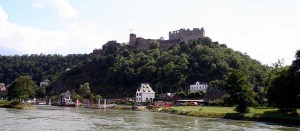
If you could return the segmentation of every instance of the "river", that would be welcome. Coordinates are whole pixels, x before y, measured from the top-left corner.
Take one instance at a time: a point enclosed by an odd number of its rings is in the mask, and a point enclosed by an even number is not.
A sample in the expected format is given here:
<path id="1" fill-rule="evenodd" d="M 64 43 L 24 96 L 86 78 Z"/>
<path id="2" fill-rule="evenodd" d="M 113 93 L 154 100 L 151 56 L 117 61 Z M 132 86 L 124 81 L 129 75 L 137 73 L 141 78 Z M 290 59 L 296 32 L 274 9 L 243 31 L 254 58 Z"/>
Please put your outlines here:
<path id="1" fill-rule="evenodd" d="M 299 128 L 282 126 L 260 122 L 244 121 L 220 119 L 195 117 L 185 116 L 163 113 L 152 112 L 132 111 L 105 109 L 66 108 L 50 106 L 38 106 L 37 109 L 31 110 L 24 110 L 0 108 L 0 130 L 23 130 L 27 131 L 70 130 L 119 130 L 123 131 L 136 130 L 142 130 L 144 131 L 149 130 L 153 131 L 160 130 L 168 130 L 172 131 L 177 130 L 183 131 L 185 130 L 189 131 L 194 130 L 234 130 L 240 131 L 241 130 L 289 130 L 300 130 Z"/>

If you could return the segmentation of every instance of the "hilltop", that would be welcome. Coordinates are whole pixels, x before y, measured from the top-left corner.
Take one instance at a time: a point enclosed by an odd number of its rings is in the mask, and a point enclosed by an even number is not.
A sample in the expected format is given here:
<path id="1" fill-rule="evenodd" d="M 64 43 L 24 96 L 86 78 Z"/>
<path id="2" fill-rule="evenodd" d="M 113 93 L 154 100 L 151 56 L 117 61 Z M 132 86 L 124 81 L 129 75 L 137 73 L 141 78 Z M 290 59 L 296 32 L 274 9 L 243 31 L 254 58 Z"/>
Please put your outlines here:
<path id="1" fill-rule="evenodd" d="M 220 81 L 224 80 L 225 75 L 232 69 L 238 69 L 244 72 L 251 81 L 252 87 L 265 87 L 264 81 L 266 77 L 267 67 L 245 54 L 227 47 L 225 44 L 220 44 L 217 42 L 213 42 L 210 38 L 205 36 L 205 29 L 194 28 L 193 29 L 183 29 L 169 32 L 169 40 L 159 39 L 147 39 L 140 37 L 136 37 L 136 34 L 130 34 L 128 43 L 119 43 L 115 41 L 109 41 L 100 48 L 95 50 L 90 54 L 81 54 L 64 56 L 58 55 L 42 55 L 4 56 L 0 56 L 2 62 L 0 68 L 4 72 L 0 74 L 0 81 L 8 85 L 17 77 L 21 75 L 31 75 L 36 84 L 45 79 L 49 79 L 52 84 L 47 87 L 47 94 L 50 95 L 58 94 L 64 91 L 78 92 L 79 86 L 85 83 L 90 83 L 91 90 L 97 94 L 101 94 L 107 97 L 130 96 L 134 95 L 137 85 L 143 82 L 149 82 L 156 92 L 160 93 L 186 91 L 189 85 L 198 81 L 205 83 L 209 83 L 211 89 L 219 88 Z"/>
<path id="2" fill-rule="evenodd" d="M 252 80 L 251 82 L 255 88 L 264 86 L 265 75 L 267 68 L 256 60 L 252 59 L 246 54 L 233 50 L 225 45 L 214 42 L 209 37 L 204 37 L 203 39 L 181 42 L 172 46 L 166 51 L 160 50 L 159 45 L 153 48 L 137 52 L 133 50 L 118 47 L 110 46 L 109 51 L 105 51 L 98 55 L 93 54 L 94 60 L 76 67 L 62 74 L 59 79 L 48 88 L 48 92 L 57 94 L 57 93 L 68 90 L 74 91 L 78 91 L 79 85 L 88 82 L 90 85 L 92 92 L 99 93 L 106 97 L 130 96 L 134 95 L 137 85 L 143 82 L 149 82 L 157 93 L 184 91 L 188 85 L 197 81 L 210 83 L 211 88 L 217 88 L 218 82 L 223 79 L 227 72 L 231 69 L 238 69 L 243 71 Z"/>

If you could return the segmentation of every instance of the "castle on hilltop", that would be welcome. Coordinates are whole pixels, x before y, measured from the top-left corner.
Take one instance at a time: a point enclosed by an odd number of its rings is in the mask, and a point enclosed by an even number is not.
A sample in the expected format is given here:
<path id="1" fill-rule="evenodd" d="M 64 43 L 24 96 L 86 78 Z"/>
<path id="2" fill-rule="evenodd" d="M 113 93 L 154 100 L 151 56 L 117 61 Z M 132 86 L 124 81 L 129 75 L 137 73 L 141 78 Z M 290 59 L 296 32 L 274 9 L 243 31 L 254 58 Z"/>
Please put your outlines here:
<path id="1" fill-rule="evenodd" d="M 123 45 L 119 43 L 116 42 L 118 41 L 108 41 L 104 46 L 103 44 L 102 49 L 95 49 L 92 54 L 106 54 L 106 53 L 111 51 L 112 50 L 118 51 L 126 49 L 136 52 L 144 51 L 145 50 L 149 50 L 152 42 L 155 41 L 159 43 L 159 47 L 158 47 L 161 51 L 165 51 L 169 49 L 171 47 L 182 42 L 189 41 L 196 41 L 201 39 L 205 37 L 205 32 L 204 28 L 198 29 L 200 28 L 193 28 L 192 30 L 188 29 L 182 29 L 174 31 L 169 32 L 169 40 L 157 39 L 147 39 L 140 37 L 136 37 L 136 34 L 130 34 L 129 39 L 129 43 L 125 45 Z"/>

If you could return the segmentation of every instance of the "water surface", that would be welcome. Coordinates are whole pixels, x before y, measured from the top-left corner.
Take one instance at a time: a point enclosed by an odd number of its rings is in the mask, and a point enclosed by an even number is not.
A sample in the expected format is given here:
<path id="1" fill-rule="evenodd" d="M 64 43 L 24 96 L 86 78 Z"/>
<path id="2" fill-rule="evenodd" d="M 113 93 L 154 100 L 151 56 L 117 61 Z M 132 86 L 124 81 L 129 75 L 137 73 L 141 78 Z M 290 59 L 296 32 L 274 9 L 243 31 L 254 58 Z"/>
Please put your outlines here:
<path id="1" fill-rule="evenodd" d="M 259 122 L 245 121 L 229 120 L 223 119 L 205 118 L 185 116 L 176 115 L 164 113 L 133 111 L 129 111 L 106 109 L 107 110 L 100 109 L 68 108 L 49 106 L 40 106 L 33 110 L 21 110 L 0 108 L 0 130 L 28 130 L 32 131 L 65 130 L 120 130 L 124 131 L 131 130 L 147 130 L 151 131 L 158 130 L 171 130 L 169 131 L 178 130 L 185 131 L 195 130 L 199 131 L 200 130 L 235 130 L 239 131 L 244 130 L 289 130 L 300 130 L 300 128 L 275 125 Z"/>

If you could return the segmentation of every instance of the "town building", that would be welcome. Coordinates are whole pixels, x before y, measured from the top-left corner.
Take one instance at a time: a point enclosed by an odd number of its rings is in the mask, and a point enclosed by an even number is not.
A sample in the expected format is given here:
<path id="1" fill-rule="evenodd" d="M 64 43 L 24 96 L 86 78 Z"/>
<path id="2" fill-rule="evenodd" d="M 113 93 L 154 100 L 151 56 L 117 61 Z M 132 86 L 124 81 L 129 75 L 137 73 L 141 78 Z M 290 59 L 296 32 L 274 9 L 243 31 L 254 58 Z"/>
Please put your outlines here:
<path id="1" fill-rule="evenodd" d="M 4 83 L 0 83 L 0 92 L 2 92 L 6 91 L 6 88 Z"/>
<path id="2" fill-rule="evenodd" d="M 60 99 L 59 104 L 63 105 L 67 105 L 68 104 L 73 103 L 71 99 L 71 93 L 68 91 L 60 94 Z"/>
<path id="3" fill-rule="evenodd" d="M 50 82 L 48 79 L 46 79 L 40 82 L 40 86 L 48 86 Z"/>
<path id="4" fill-rule="evenodd" d="M 201 91 L 206 92 L 208 88 L 208 84 L 206 83 L 201 83 L 197 81 L 195 84 L 191 85 L 190 84 L 190 88 L 189 91 L 192 92 L 196 92 Z"/>
<path id="5" fill-rule="evenodd" d="M 155 93 L 151 87 L 148 83 L 141 83 L 141 84 L 138 88 L 136 92 L 136 102 L 138 103 L 149 102 L 153 102 L 153 100 L 155 97 Z"/>
<path id="6" fill-rule="evenodd" d="M 159 99 L 163 101 L 174 102 L 177 100 L 181 99 L 179 95 L 175 93 L 167 93 L 159 95 Z"/>

